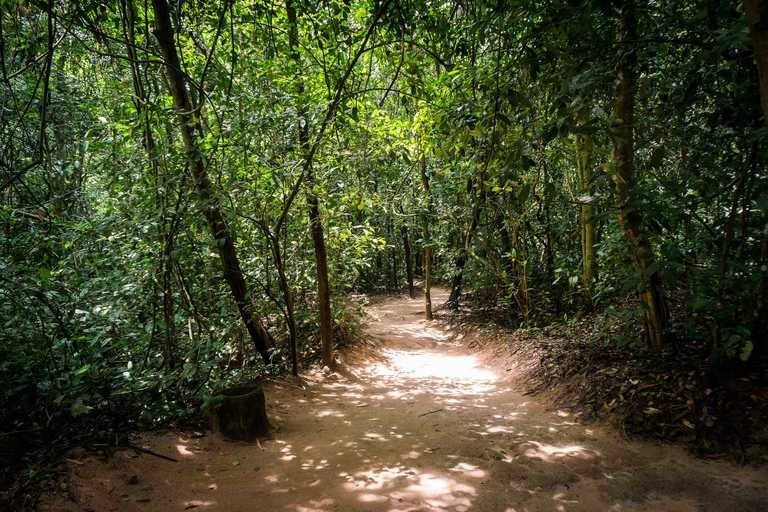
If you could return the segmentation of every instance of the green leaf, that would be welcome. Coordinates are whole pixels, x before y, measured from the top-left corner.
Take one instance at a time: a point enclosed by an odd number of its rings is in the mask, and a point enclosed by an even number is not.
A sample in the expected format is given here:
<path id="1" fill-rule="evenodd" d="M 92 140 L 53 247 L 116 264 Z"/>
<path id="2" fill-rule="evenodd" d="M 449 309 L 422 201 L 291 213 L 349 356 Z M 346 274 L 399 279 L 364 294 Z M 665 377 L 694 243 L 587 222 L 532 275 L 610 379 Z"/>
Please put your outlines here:
<path id="1" fill-rule="evenodd" d="M 525 203 L 529 196 L 531 191 L 531 184 L 526 184 L 526 185 L 522 187 L 518 193 L 518 198 L 519 202 L 521 205 Z"/>
<path id="2" fill-rule="evenodd" d="M 71 405 L 71 411 L 70 409 L 71 415 L 75 418 L 83 414 L 86 414 L 92 410 L 92 407 L 83 404 L 79 402 L 76 402 Z"/>
<path id="3" fill-rule="evenodd" d="M 744 346 L 740 355 L 740 359 L 745 362 L 749 359 L 754 348 L 753 344 L 751 340 L 747 340 Z"/>
<path id="4" fill-rule="evenodd" d="M 87 365 L 84 365 L 73 373 L 75 374 L 73 375 L 77 376 L 82 374 L 86 372 L 90 369 L 91 365 L 89 364 L 85 364 Z"/>

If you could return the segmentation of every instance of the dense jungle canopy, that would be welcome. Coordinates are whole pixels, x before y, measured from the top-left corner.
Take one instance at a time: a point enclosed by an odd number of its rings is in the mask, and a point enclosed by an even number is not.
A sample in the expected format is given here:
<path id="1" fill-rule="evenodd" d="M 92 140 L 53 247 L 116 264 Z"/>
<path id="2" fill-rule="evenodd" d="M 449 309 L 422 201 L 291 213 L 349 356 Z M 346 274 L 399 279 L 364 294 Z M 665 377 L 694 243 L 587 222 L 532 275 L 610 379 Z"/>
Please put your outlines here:
<path id="1" fill-rule="evenodd" d="M 647 353 L 676 365 L 688 364 L 714 379 L 741 379 L 765 384 L 768 325 L 768 6 L 757 0 L 600 0 L 596 1 L 360 0 L 171 0 L 5 0 L 0 3 L 0 413 L 0 449 L 6 470 L 34 462 L 30 455 L 122 429 L 165 424 L 200 414 L 216 402 L 217 389 L 271 372 L 294 371 L 311 359 L 333 367 L 334 345 L 352 338 L 359 319 L 351 294 L 387 289 L 426 294 L 425 316 L 431 318 L 430 285 L 438 282 L 451 287 L 450 308 L 490 304 L 508 325 L 531 332 L 588 318 L 593 328 L 586 334 L 601 351 L 623 351 L 628 361 Z"/>

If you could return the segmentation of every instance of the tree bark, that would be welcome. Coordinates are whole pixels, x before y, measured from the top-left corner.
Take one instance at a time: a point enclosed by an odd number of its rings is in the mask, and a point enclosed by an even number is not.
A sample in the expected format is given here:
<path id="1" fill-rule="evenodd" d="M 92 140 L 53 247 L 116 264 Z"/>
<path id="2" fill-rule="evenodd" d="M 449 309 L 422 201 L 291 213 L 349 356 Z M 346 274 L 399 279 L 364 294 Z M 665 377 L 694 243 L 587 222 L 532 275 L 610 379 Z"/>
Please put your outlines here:
<path id="1" fill-rule="evenodd" d="M 268 437 L 271 427 L 266 414 L 265 396 L 262 387 L 241 387 L 224 390 L 221 394 L 225 395 L 220 405 L 210 412 L 211 430 L 218 432 L 231 439 L 251 442 L 261 437 Z"/>
<path id="2" fill-rule="evenodd" d="M 163 56 L 168 82 L 169 91 L 173 99 L 188 163 L 199 197 L 206 202 L 203 213 L 210 229 L 221 260 L 223 275 L 229 286 L 233 297 L 255 347 L 266 364 L 271 364 L 271 359 L 268 349 L 273 343 L 256 312 L 242 272 L 232 236 L 224 220 L 206 171 L 205 158 L 194 130 L 197 120 L 192 111 L 185 77 L 182 71 L 174 41 L 174 33 L 166 0 L 152 0 L 156 28 L 154 32 Z"/>
<path id="3" fill-rule="evenodd" d="M 581 234 L 583 269 L 583 282 L 590 292 L 593 288 L 593 282 L 596 275 L 597 268 L 596 251 L 596 235 L 595 206 L 583 203 L 581 204 Z M 580 135 L 576 135 L 575 140 L 575 147 L 580 186 L 582 193 L 588 193 L 590 190 L 590 180 L 593 175 L 593 171 L 590 160 L 590 156 L 584 147 L 584 138 Z"/>
<path id="4" fill-rule="evenodd" d="M 666 343 L 666 334 L 668 315 L 664 298 L 660 292 L 660 281 L 658 272 L 649 273 L 649 268 L 654 262 L 653 252 L 649 241 L 641 232 L 642 215 L 639 210 L 618 214 L 618 219 L 632 252 L 634 267 L 640 271 L 640 282 L 637 287 L 645 321 L 644 335 L 647 346 L 656 353 L 661 353 Z M 613 112 L 614 122 L 620 124 L 613 138 L 613 145 L 611 160 L 615 168 L 614 180 L 619 198 L 619 209 L 626 208 L 635 177 L 634 172 L 634 116 L 636 85 L 636 73 L 634 69 L 637 59 L 634 50 L 627 46 L 620 45 L 627 49 L 620 52 L 617 67 L 617 96 L 615 100 Z M 636 37 L 637 20 L 634 4 L 630 1 L 624 3 L 621 14 L 622 18 L 617 29 L 617 42 L 622 43 L 631 43 Z"/>
<path id="5" fill-rule="evenodd" d="M 473 209 L 473 216 L 469 232 L 465 234 L 459 232 L 459 241 L 461 245 L 458 249 L 458 254 L 456 258 L 456 272 L 453 278 L 451 291 L 449 296 L 448 303 L 453 309 L 458 309 L 461 293 L 463 277 L 463 272 L 467 259 L 467 252 L 466 248 L 471 238 L 471 234 L 476 231 L 479 220 L 479 207 L 485 202 L 485 191 L 481 189 L 480 195 Z"/>
<path id="6" fill-rule="evenodd" d="M 424 266 L 425 288 L 425 319 L 429 321 L 433 320 L 431 296 L 431 282 L 432 278 L 431 271 L 431 243 L 429 239 L 429 232 L 427 219 L 424 219 L 423 230 L 424 241 L 425 245 L 424 250 Z M 422 182 L 430 213 L 432 212 L 432 202 L 429 181 L 427 173 L 426 156 L 423 150 L 420 156 Z"/>
<path id="7" fill-rule="evenodd" d="M 295 87 L 298 105 L 297 111 L 298 117 L 300 152 L 304 160 L 305 180 L 307 187 L 307 202 L 312 240 L 315 254 L 317 281 L 319 317 L 321 340 L 322 365 L 330 367 L 334 366 L 332 318 L 330 299 L 330 289 L 327 256 L 318 198 L 316 194 L 309 135 L 309 121 L 303 101 L 304 87 L 301 71 L 301 60 L 299 52 L 297 15 L 293 0 L 286 0 L 286 10 L 289 26 L 289 46 L 290 58 L 295 67 Z"/>
<path id="8" fill-rule="evenodd" d="M 404 224 L 401 228 L 401 234 L 403 242 L 405 258 L 406 272 L 408 285 L 409 297 L 414 300 L 415 294 L 413 278 L 413 273 L 411 251 L 408 235 L 408 229 Z"/>
<path id="9" fill-rule="evenodd" d="M 758 71 L 760 95 L 760 101 L 766 126 L 768 129 L 768 3 L 764 0 L 744 0 L 743 3 L 752 42 L 754 48 Z"/>

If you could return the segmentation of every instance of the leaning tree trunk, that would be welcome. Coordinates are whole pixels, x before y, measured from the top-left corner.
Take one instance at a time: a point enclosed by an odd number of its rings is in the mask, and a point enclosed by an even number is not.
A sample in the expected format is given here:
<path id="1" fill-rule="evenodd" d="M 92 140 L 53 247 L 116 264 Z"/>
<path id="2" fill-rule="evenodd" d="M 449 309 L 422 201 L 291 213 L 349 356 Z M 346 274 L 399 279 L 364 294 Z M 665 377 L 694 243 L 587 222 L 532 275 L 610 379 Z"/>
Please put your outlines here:
<path id="1" fill-rule="evenodd" d="M 640 301 L 648 307 L 643 307 L 645 340 L 651 350 L 660 354 L 665 345 L 668 316 L 665 302 L 660 290 L 659 273 L 647 271 L 654 261 L 652 250 L 649 240 L 640 233 L 641 212 L 636 210 L 628 213 L 619 213 L 618 218 L 632 252 L 634 267 L 640 271 L 640 281 L 638 291 Z M 614 179 L 621 209 L 626 207 L 635 178 L 634 171 L 634 115 L 636 84 L 636 73 L 634 69 L 637 58 L 633 49 L 627 49 L 620 52 L 617 68 L 617 96 L 614 104 L 613 117 L 620 125 L 614 138 L 611 160 L 616 169 Z M 617 30 L 617 41 L 621 44 L 631 44 L 636 35 L 637 19 L 634 5 L 631 0 L 622 5 L 622 17 Z"/>
<path id="2" fill-rule="evenodd" d="M 271 364 L 268 348 L 273 345 L 272 339 L 265 329 L 256 313 L 254 305 L 248 294 L 247 286 L 242 272 L 232 236 L 225 222 L 211 186 L 205 166 L 205 156 L 199 144 L 194 128 L 197 123 L 189 99 L 186 80 L 181 67 L 174 41 L 174 33 L 166 0 L 152 0 L 156 29 L 154 33 L 163 56 L 170 91 L 179 122 L 179 126 L 188 163 L 200 198 L 205 200 L 203 213 L 208 224 L 220 257 L 224 278 L 228 284 L 243 321 L 255 346 L 265 363 Z"/>

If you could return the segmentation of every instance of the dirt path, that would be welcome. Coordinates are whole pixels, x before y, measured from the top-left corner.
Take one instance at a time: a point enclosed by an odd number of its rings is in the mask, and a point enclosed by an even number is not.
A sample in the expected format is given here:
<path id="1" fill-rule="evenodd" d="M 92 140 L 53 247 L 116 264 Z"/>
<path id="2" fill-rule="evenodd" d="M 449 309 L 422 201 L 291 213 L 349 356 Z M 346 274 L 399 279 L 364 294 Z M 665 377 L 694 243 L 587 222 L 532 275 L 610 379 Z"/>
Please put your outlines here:
<path id="1" fill-rule="evenodd" d="M 186 433 L 145 434 L 140 442 L 147 449 L 179 459 L 175 463 L 129 450 L 119 451 L 111 458 L 82 457 L 82 465 L 73 464 L 66 492 L 46 498 L 43 510 L 143 511 L 206 510 L 214 511 L 367 512 L 400 511 L 448 512 L 599 511 L 768 511 L 768 472 L 693 459 L 679 448 L 624 440 L 608 429 L 574 423 L 566 413 L 549 410 L 514 388 L 512 375 L 483 362 L 479 355 L 448 341 L 445 334 L 423 322 L 422 301 L 394 300 L 369 308 L 382 321 L 370 323 L 369 332 L 384 341 L 381 358 L 349 366 L 342 374 L 308 374 L 305 389 L 292 381 L 265 385 L 270 419 L 280 427 L 274 439 L 255 445 L 227 441 L 211 433 L 199 438 Z M 436 302 L 447 298 L 441 291 Z"/>

